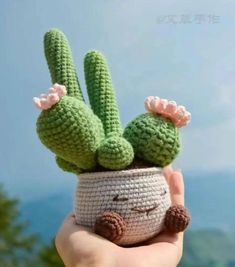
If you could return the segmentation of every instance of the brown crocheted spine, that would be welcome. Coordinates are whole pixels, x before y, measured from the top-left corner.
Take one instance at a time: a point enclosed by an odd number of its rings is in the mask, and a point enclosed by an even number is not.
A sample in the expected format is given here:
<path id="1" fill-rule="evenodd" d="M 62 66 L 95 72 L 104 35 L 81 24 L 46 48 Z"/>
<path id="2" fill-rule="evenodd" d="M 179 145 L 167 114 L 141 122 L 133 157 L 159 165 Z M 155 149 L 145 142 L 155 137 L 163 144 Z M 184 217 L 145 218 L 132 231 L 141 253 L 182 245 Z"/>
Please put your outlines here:
<path id="1" fill-rule="evenodd" d="M 122 217 L 118 214 L 114 212 L 105 212 L 103 213 L 97 217 L 95 224 L 95 233 L 113 242 L 114 242 L 120 239 L 123 235 L 126 229 L 126 224 Z"/>
<path id="2" fill-rule="evenodd" d="M 187 227 L 190 221 L 190 215 L 188 211 L 184 206 L 180 205 L 175 205 L 173 206 L 172 206 L 167 210 L 165 218 L 165 225 L 168 231 L 175 233 L 177 233 L 185 230 Z"/>

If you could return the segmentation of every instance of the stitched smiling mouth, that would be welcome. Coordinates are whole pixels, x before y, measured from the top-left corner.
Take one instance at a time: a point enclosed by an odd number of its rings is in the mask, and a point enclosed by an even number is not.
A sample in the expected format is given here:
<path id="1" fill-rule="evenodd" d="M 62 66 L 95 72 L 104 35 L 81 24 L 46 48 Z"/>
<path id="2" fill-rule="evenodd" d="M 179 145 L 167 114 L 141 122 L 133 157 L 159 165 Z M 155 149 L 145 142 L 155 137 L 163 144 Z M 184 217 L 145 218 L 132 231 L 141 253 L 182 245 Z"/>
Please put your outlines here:
<path id="1" fill-rule="evenodd" d="M 156 205 L 156 203 L 153 207 L 149 208 L 141 208 L 135 207 L 131 208 L 131 211 L 135 211 L 139 213 L 145 213 L 145 211 L 148 217 L 149 213 L 159 207 L 160 204 Z"/>
<path id="2" fill-rule="evenodd" d="M 131 211 L 134 211 L 140 213 L 145 213 L 146 211 L 147 216 L 148 216 L 150 212 L 158 208 L 160 204 L 155 204 L 153 207 L 149 208 L 145 208 L 135 207 L 131 208 Z M 113 201 L 117 202 L 121 202 L 128 201 L 128 198 L 126 197 L 119 197 L 118 193 L 117 195 L 114 196 Z M 166 190 L 160 195 L 162 196 L 166 194 Z"/>

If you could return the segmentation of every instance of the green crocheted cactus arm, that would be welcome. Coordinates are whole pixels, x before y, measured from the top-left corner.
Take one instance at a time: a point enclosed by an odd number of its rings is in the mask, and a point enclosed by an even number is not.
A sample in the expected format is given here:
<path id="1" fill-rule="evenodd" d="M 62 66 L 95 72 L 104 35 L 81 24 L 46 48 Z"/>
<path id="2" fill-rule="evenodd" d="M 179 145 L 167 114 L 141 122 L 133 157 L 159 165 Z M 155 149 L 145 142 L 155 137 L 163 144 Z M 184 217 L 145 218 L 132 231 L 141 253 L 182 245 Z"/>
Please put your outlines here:
<path id="1" fill-rule="evenodd" d="M 91 106 L 94 112 L 102 121 L 106 137 L 97 151 L 97 156 L 99 164 L 104 167 L 113 170 L 123 169 L 133 162 L 134 154 L 133 148 L 130 143 L 122 137 L 123 130 L 121 126 L 119 112 L 115 96 L 115 92 L 113 87 L 110 73 L 106 59 L 99 51 L 91 51 L 86 54 L 84 61 L 84 66 L 85 76 L 88 94 Z"/>
<path id="2" fill-rule="evenodd" d="M 132 121 L 128 124 L 124 131 L 124 136 L 132 145 L 134 149 L 136 157 L 151 163 L 155 164 L 156 166 L 163 167 L 171 163 L 176 157 L 180 150 L 180 141 L 178 128 L 169 120 L 160 116 L 156 114 L 150 113 L 146 113 L 139 116 Z"/>
<path id="3" fill-rule="evenodd" d="M 113 170 L 120 170 L 124 169 L 129 165 L 131 164 L 134 158 L 134 153 L 133 149 L 131 145 L 127 140 L 122 137 L 117 136 L 113 135 L 115 136 L 110 136 L 105 139 L 101 144 L 97 151 L 97 158 L 100 165 L 108 169 Z"/>
<path id="4" fill-rule="evenodd" d="M 78 168 L 75 164 L 69 162 L 57 156 L 56 157 L 56 162 L 59 167 L 63 170 L 67 172 L 71 172 L 77 174 L 83 173 L 82 172 L 82 170 Z"/>
<path id="5" fill-rule="evenodd" d="M 80 87 L 75 68 L 72 57 L 71 49 L 70 48 L 69 43 L 64 33 L 57 29 L 52 29 L 46 33 L 44 37 L 44 50 L 51 77 L 53 83 L 57 83 L 66 86 L 69 96 L 74 96 L 80 100 L 84 101 L 84 99 Z"/>
<path id="6" fill-rule="evenodd" d="M 91 106 L 94 112 L 101 120 L 103 124 L 104 130 L 106 135 L 112 132 L 114 132 L 121 135 L 123 131 L 121 127 L 119 112 L 118 107 L 116 101 L 115 92 L 113 87 L 110 73 L 107 62 L 104 56 L 98 51 L 93 50 L 87 53 L 84 60 L 84 66 L 85 74 L 87 89 Z"/>
<path id="7" fill-rule="evenodd" d="M 45 54 L 53 83 L 57 83 L 66 86 L 67 92 L 67 96 L 63 96 L 58 103 L 54 105 L 50 108 L 42 111 L 37 121 L 37 133 L 42 143 L 49 149 L 56 154 L 56 161 L 59 167 L 66 171 L 78 173 L 94 169 L 97 165 L 96 152 L 101 143 L 104 138 L 104 131 L 101 121 L 85 103 L 77 77 L 75 67 L 73 63 L 71 50 L 66 36 L 60 31 L 56 29 L 52 29 L 45 34 L 44 39 L 44 44 Z"/>
<path id="8" fill-rule="evenodd" d="M 78 169 L 82 171 L 88 171 L 93 169 L 97 166 L 96 152 L 101 143 L 104 138 L 104 133 L 102 124 L 100 120 L 84 102 L 69 96 L 63 96 L 57 104 L 46 110 L 42 111 L 37 121 L 37 132 L 41 141 L 44 145 L 58 156 L 68 162 L 77 166 Z M 63 164 L 63 169 L 66 169 L 65 164 Z"/>

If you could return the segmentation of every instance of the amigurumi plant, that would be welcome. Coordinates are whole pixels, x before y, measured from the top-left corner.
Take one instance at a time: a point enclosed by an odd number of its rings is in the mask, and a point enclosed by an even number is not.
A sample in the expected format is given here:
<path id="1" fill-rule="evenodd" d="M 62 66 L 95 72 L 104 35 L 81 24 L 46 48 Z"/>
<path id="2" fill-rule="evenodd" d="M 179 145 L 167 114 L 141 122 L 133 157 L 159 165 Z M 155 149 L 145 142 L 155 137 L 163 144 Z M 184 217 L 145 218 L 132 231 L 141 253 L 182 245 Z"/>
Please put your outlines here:
<path id="1" fill-rule="evenodd" d="M 45 54 L 50 72 L 53 85 L 46 94 L 34 98 L 34 102 L 38 108 L 42 110 L 37 121 L 37 133 L 42 143 L 55 154 L 58 166 L 65 171 L 72 172 L 78 175 L 79 179 L 75 199 L 75 214 L 77 223 L 83 225 L 91 227 L 98 234 L 120 245 L 127 245 L 141 242 L 158 234 L 164 227 L 173 232 L 184 231 L 188 224 L 190 219 L 187 209 L 181 206 L 171 206 L 170 192 L 162 171 L 163 167 L 171 163 L 176 157 L 180 150 L 179 128 L 187 124 L 190 120 L 190 113 L 182 106 L 177 106 L 176 102 L 151 96 L 145 100 L 146 113 L 140 115 L 133 120 L 123 129 L 121 125 L 119 113 L 111 77 L 105 57 L 99 51 L 90 51 L 85 55 L 84 64 L 85 77 L 90 104 L 90 107 L 85 103 L 77 76 L 70 47 L 66 37 L 60 30 L 53 29 L 45 34 L 44 41 Z"/>

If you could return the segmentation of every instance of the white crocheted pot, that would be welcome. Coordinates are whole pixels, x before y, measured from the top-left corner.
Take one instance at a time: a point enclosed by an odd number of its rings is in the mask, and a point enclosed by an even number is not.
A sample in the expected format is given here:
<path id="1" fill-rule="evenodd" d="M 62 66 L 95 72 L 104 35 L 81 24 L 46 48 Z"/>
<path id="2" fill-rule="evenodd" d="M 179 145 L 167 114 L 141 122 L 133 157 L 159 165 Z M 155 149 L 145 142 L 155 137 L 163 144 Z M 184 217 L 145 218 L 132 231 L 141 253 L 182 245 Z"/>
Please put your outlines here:
<path id="1" fill-rule="evenodd" d="M 129 245 L 149 239 L 159 233 L 162 229 L 166 212 L 171 205 L 171 201 L 168 184 L 167 184 L 161 168 L 152 167 L 150 168 L 132 169 L 128 170 L 87 173 L 79 175 L 79 179 L 75 199 L 75 215 L 77 224 L 90 227 L 98 233 L 119 245 Z"/>

